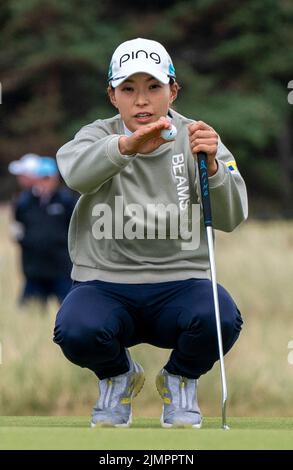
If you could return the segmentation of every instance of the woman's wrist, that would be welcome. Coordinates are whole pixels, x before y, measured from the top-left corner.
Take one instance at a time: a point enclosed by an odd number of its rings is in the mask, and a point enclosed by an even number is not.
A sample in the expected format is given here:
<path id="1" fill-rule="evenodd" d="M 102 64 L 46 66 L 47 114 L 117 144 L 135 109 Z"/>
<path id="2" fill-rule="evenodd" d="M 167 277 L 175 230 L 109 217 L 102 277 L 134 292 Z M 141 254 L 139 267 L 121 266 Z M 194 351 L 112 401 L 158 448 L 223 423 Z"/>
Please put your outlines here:
<path id="1" fill-rule="evenodd" d="M 218 169 L 218 165 L 217 160 L 214 160 L 212 164 L 208 164 L 207 167 L 208 177 L 212 177 L 213 176 L 217 173 Z"/>
<path id="2" fill-rule="evenodd" d="M 129 156 L 136 154 L 134 153 L 130 150 L 128 144 L 127 146 L 128 141 L 128 137 L 126 136 L 121 136 L 119 139 L 118 144 L 119 150 L 122 155 Z"/>

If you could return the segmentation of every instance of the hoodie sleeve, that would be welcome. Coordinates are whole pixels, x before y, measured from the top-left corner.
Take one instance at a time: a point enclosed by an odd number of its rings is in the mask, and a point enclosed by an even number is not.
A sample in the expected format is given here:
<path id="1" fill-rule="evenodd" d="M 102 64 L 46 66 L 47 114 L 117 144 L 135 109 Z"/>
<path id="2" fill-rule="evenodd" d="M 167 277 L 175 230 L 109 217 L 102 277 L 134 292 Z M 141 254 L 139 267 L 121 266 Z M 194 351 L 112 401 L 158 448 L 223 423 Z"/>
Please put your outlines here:
<path id="1" fill-rule="evenodd" d="M 209 178 L 209 184 L 210 192 L 213 228 L 226 232 L 230 232 L 240 224 L 244 220 L 248 217 L 248 204 L 246 186 L 244 181 L 237 167 L 234 157 L 220 140 L 216 157 L 218 164 L 218 170 L 216 174 Z"/>
<path id="2" fill-rule="evenodd" d="M 56 156 L 59 169 L 64 180 L 69 187 L 83 194 L 96 192 L 104 183 L 118 173 L 132 161 L 135 156 L 125 156 L 120 153 L 118 142 L 121 135 L 115 134 L 109 134 L 96 122 L 82 128 L 75 136 L 74 139 L 62 146 L 58 151 Z"/>

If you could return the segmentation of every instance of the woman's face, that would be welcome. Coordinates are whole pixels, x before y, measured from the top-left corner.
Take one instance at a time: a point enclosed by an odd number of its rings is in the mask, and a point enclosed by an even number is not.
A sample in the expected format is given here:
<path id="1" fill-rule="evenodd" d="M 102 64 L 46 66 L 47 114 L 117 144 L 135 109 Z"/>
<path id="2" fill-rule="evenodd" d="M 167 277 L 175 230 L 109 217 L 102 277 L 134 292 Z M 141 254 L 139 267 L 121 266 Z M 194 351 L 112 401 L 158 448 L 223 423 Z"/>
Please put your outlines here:
<path id="1" fill-rule="evenodd" d="M 152 76 L 145 73 L 138 73 L 131 76 L 115 89 L 109 88 L 109 96 L 112 103 L 119 111 L 126 126 L 130 131 L 134 132 L 142 126 L 156 121 L 162 116 L 166 116 L 171 103 L 176 99 L 177 93 L 177 85 L 163 84 Z"/>

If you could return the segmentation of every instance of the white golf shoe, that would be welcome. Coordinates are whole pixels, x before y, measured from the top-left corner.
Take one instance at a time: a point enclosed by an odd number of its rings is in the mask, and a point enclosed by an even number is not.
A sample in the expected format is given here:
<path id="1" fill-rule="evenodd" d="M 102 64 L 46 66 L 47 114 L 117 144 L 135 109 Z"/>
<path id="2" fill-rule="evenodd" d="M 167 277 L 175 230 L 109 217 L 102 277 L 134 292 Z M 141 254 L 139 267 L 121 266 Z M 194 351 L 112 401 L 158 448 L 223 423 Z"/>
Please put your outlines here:
<path id="1" fill-rule="evenodd" d="M 128 351 L 126 351 L 130 366 L 129 372 L 113 377 L 100 380 L 98 384 L 100 392 L 99 398 L 93 409 L 92 414 L 91 427 L 100 426 L 129 427 L 132 421 L 132 399 L 139 393 L 143 386 L 145 379 L 144 372 L 142 366 L 132 360 Z"/>
<path id="2" fill-rule="evenodd" d="M 156 381 L 157 389 L 163 400 L 163 410 L 161 418 L 161 425 L 164 427 L 185 427 L 200 428 L 202 423 L 202 416 L 197 401 L 197 380 L 176 375 L 170 374 L 164 369 L 162 369 L 157 376 Z"/>

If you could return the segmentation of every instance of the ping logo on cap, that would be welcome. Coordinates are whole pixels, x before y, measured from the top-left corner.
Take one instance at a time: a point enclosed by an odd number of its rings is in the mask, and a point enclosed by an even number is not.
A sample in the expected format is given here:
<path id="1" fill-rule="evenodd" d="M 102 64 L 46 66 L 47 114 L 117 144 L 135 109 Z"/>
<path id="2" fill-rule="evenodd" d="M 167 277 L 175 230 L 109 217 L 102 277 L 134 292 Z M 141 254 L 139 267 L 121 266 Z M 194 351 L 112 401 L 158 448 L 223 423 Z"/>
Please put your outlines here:
<path id="1" fill-rule="evenodd" d="M 131 59 L 133 60 L 141 58 L 144 59 L 151 59 L 157 64 L 161 63 L 161 58 L 159 54 L 155 52 L 148 53 L 147 51 L 143 50 L 139 50 L 137 51 L 131 51 L 131 53 L 127 53 L 122 55 L 119 60 L 119 66 L 121 67 L 123 63 L 124 63 Z"/>

